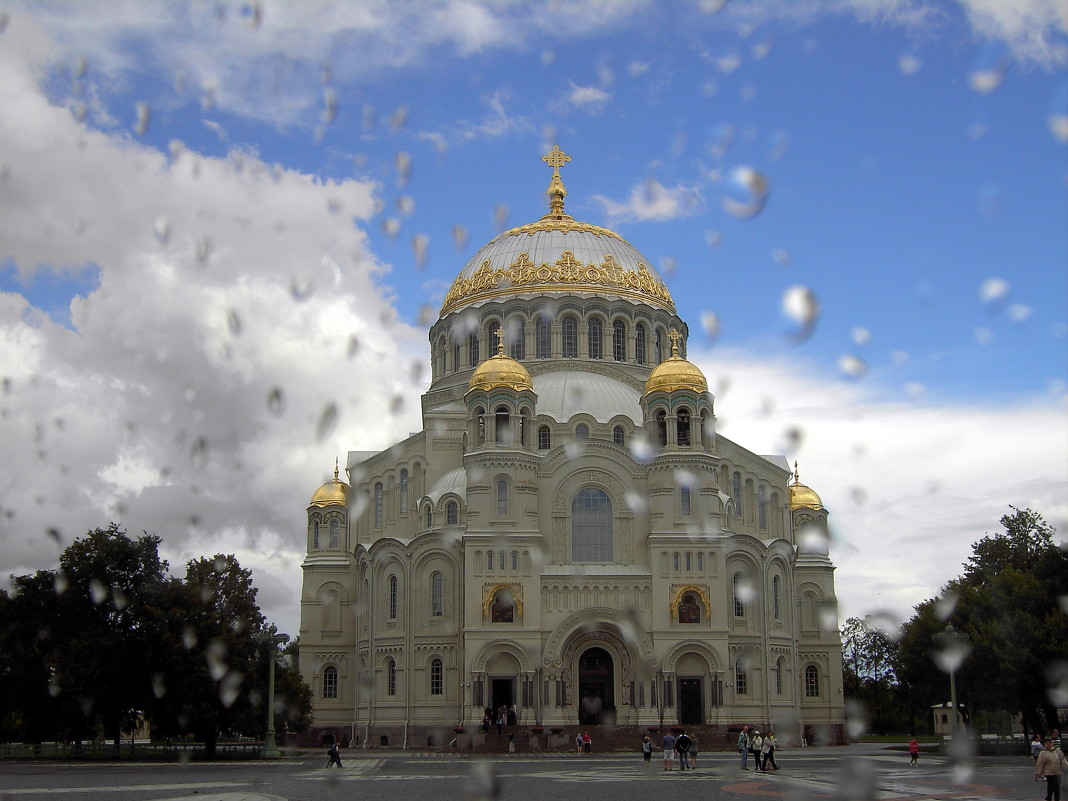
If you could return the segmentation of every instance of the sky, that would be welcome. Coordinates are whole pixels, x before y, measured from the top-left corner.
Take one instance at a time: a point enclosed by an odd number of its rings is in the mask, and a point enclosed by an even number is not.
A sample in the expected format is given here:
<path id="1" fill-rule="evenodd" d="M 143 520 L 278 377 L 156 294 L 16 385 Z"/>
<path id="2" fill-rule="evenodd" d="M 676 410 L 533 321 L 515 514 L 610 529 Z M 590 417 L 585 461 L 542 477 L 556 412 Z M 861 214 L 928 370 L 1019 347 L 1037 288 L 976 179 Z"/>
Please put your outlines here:
<path id="1" fill-rule="evenodd" d="M 349 450 L 380 450 L 420 428 L 419 396 L 429 383 L 428 330 L 453 279 L 479 247 L 503 229 L 544 215 L 550 171 L 539 158 L 556 143 L 573 158 L 561 171 L 570 215 L 620 232 L 662 273 L 690 330 L 688 357 L 703 369 L 715 394 L 719 433 L 760 454 L 786 454 L 830 510 L 840 619 L 871 614 L 899 621 L 958 574 L 971 549 L 1013 506 L 1038 510 L 1063 534 L 1068 530 L 1068 6 L 1058 0 L 677 0 L 576 0 L 572 2 L 7 2 L 0 0 L 0 522 L 0 579 L 56 565 L 60 550 L 90 529 L 119 521 L 132 535 L 155 532 L 174 573 L 202 554 L 233 553 L 254 575 L 263 611 L 282 631 L 297 634 L 308 499 Z"/>

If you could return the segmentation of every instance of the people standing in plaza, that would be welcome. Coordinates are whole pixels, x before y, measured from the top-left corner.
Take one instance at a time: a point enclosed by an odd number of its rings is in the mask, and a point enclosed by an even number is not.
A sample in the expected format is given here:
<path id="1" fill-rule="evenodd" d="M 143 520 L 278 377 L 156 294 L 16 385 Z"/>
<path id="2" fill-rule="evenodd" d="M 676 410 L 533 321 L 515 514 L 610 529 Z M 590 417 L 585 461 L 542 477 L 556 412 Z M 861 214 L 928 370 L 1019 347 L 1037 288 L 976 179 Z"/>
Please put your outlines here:
<path id="1" fill-rule="evenodd" d="M 741 765 L 740 763 L 741 770 L 746 771 L 748 770 L 747 764 L 749 747 L 749 729 L 748 725 L 744 725 L 739 733 L 737 741 L 737 745 L 740 755 Z"/>
<path id="2" fill-rule="evenodd" d="M 675 749 L 679 756 L 680 770 L 686 770 L 689 766 L 689 750 L 691 743 L 691 739 L 684 730 L 676 737 L 675 744 Z"/>
<path id="3" fill-rule="evenodd" d="M 483 734 L 488 734 L 490 727 L 491 723 L 490 716 L 488 712 L 486 712 L 482 720 L 481 725 L 481 730 Z"/>
<path id="4" fill-rule="evenodd" d="M 581 732 L 577 732 L 575 739 L 576 753 L 580 756 L 583 752 L 583 738 Z"/>
<path id="5" fill-rule="evenodd" d="M 498 734 L 502 734 L 506 719 L 507 710 L 506 706 L 502 705 L 497 712 L 496 723 Z"/>
<path id="6" fill-rule="evenodd" d="M 696 736 L 691 734 L 690 737 L 689 760 L 691 769 L 696 769 L 697 765 L 698 747 L 698 741 Z"/>
<path id="7" fill-rule="evenodd" d="M 1068 760 L 1060 749 L 1055 748 L 1052 737 L 1048 737 L 1045 742 L 1045 748 L 1039 755 L 1035 767 L 1035 780 L 1045 779 L 1047 787 L 1044 801 L 1060 801 L 1060 788 L 1061 776 L 1068 768 Z"/>
<path id="8" fill-rule="evenodd" d="M 914 738 L 909 741 L 908 747 L 910 758 L 910 766 L 916 766 L 918 763 L 919 748 L 917 740 Z"/>
<path id="9" fill-rule="evenodd" d="M 340 759 L 340 754 L 336 739 L 328 748 L 327 753 L 329 760 L 326 766 L 328 768 L 336 764 L 339 769 L 342 768 L 342 763 Z"/>
<path id="10" fill-rule="evenodd" d="M 511 726 L 515 726 L 517 723 L 517 709 L 514 703 L 508 707 L 507 714 L 507 725 Z"/>
<path id="11" fill-rule="evenodd" d="M 774 756 L 777 748 L 777 742 L 773 731 L 769 730 L 763 738 L 763 742 L 761 748 L 761 768 L 765 771 L 769 770 L 769 762 L 772 770 L 779 770 Z"/>
<path id="12" fill-rule="evenodd" d="M 1036 762 L 1043 749 L 1043 744 L 1040 735 L 1036 733 L 1033 736 L 1030 746 L 1031 756 Z"/>
<path id="13" fill-rule="evenodd" d="M 761 770 L 761 757 L 760 757 L 763 740 L 758 730 L 753 729 L 749 738 L 749 750 L 752 755 L 756 770 Z"/>
<path id="14" fill-rule="evenodd" d="M 592 747 L 592 740 L 587 730 L 582 735 L 583 753 L 586 755 L 590 755 Z"/>
<path id="15" fill-rule="evenodd" d="M 670 731 L 662 738 L 662 744 L 664 751 L 664 770 L 669 771 L 673 769 L 673 765 L 675 753 L 675 745 L 676 739 Z"/>
<path id="16" fill-rule="evenodd" d="M 648 735 L 643 737 L 641 745 L 641 750 L 643 757 L 643 761 L 647 763 L 651 763 L 651 756 L 653 745 Z"/>

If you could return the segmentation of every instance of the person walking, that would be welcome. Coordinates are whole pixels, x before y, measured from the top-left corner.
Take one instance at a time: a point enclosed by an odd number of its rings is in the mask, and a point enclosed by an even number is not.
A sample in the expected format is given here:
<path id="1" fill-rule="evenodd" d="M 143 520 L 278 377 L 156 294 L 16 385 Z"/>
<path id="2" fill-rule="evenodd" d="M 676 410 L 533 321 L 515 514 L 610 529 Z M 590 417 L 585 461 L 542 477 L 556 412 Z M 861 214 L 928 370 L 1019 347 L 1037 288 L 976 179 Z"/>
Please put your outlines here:
<path id="1" fill-rule="evenodd" d="M 643 738 L 641 745 L 641 752 L 643 756 L 643 761 L 646 763 L 651 763 L 651 757 L 653 745 L 648 735 Z"/>
<path id="2" fill-rule="evenodd" d="M 910 766 L 918 766 L 918 761 L 919 749 L 918 742 L 914 737 L 908 744 L 908 748 L 910 756 Z"/>
<path id="3" fill-rule="evenodd" d="M 592 740 L 587 730 L 582 736 L 583 753 L 590 756 L 592 747 Z"/>
<path id="4" fill-rule="evenodd" d="M 673 770 L 673 765 L 675 753 L 675 746 L 676 738 L 669 732 L 663 737 L 662 744 L 664 751 L 663 757 L 664 759 L 664 770 L 667 771 Z"/>
<path id="5" fill-rule="evenodd" d="M 680 770 L 686 770 L 689 766 L 689 750 L 691 743 L 691 739 L 684 730 L 677 736 L 675 743 L 675 749 L 679 756 Z"/>
<path id="6" fill-rule="evenodd" d="M 329 760 L 326 766 L 328 768 L 336 764 L 339 769 L 343 768 L 336 739 L 328 748 L 327 753 Z"/>
<path id="7" fill-rule="evenodd" d="M 750 751 L 753 757 L 756 770 L 761 770 L 761 749 L 763 745 L 763 740 L 759 731 L 754 729 L 751 734 L 749 741 Z"/>
<path id="8" fill-rule="evenodd" d="M 773 731 L 769 731 L 763 738 L 763 743 L 761 747 L 761 768 L 765 771 L 769 770 L 769 762 L 772 770 L 779 770 L 774 756 L 777 746 L 777 742 Z"/>
<path id="9" fill-rule="evenodd" d="M 698 741 L 696 736 L 690 735 L 689 761 L 691 769 L 696 769 L 697 765 L 698 747 Z"/>
<path id="10" fill-rule="evenodd" d="M 737 740 L 737 745 L 740 755 L 741 762 L 740 767 L 743 772 L 748 770 L 747 764 L 749 747 L 749 729 L 748 725 L 743 725 Z"/>
<path id="11" fill-rule="evenodd" d="M 1060 801 L 1060 786 L 1061 776 L 1068 768 L 1068 760 L 1060 749 L 1056 748 L 1052 737 L 1048 737 L 1045 742 L 1045 749 L 1039 754 L 1035 767 L 1035 780 L 1045 779 L 1047 787 L 1044 801 Z"/>

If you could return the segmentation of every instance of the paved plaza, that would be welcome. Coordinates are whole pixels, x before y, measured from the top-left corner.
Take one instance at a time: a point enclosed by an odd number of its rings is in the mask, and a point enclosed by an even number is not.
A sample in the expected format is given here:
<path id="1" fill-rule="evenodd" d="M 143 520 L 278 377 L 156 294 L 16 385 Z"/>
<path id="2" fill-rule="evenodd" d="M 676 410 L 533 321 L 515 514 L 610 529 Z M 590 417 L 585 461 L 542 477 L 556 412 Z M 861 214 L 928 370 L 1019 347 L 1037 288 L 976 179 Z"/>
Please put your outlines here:
<path id="1" fill-rule="evenodd" d="M 326 757 L 311 753 L 272 762 L 228 762 L 191 764 L 14 762 L 0 763 L 0 801 L 70 798 L 79 801 L 166 801 L 195 798 L 199 801 L 318 801 L 365 798 L 422 801 L 429 799 L 501 799 L 527 801 L 612 798 L 627 801 L 655 797 L 806 801 L 824 799 L 876 799 L 880 801 L 921 801 L 935 799 L 1040 799 L 1045 786 L 1033 782 L 1031 760 L 1025 756 L 977 759 L 971 766 L 952 765 L 947 758 L 923 755 L 919 767 L 909 767 L 907 754 L 871 746 L 784 750 L 780 756 L 781 770 L 775 773 L 740 772 L 736 755 L 721 753 L 702 755 L 697 770 L 664 772 L 662 760 L 645 765 L 639 754 L 502 756 L 496 758 L 388 752 L 343 753 L 344 768 L 325 769 Z"/>

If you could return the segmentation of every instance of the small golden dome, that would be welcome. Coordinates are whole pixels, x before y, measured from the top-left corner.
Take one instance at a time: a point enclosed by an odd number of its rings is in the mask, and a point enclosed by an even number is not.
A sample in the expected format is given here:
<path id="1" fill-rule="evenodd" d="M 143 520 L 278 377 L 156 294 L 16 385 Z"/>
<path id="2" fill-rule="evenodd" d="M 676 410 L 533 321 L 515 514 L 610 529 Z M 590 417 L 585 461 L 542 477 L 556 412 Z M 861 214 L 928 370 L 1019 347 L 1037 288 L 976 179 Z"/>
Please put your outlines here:
<path id="1" fill-rule="evenodd" d="M 503 339 L 498 342 L 498 350 L 497 354 L 481 363 L 471 376 L 469 383 L 469 390 L 488 390 L 499 387 L 506 387 L 517 391 L 526 390 L 533 390 L 532 377 L 523 365 L 505 354 Z"/>
<path id="2" fill-rule="evenodd" d="M 672 353 L 671 357 L 654 368 L 646 382 L 644 394 L 649 394 L 655 391 L 671 392 L 678 389 L 688 389 L 699 393 L 706 392 L 708 388 L 707 381 L 700 369 L 690 362 L 678 355 L 678 341 L 682 336 L 673 328 L 669 335 L 672 340 Z"/>
<path id="3" fill-rule="evenodd" d="M 806 508 L 819 509 L 824 507 L 822 501 L 816 492 L 806 485 L 800 483 L 797 467 L 797 463 L 795 460 L 795 465 L 794 482 L 789 485 L 789 502 L 791 510 L 795 510 L 801 508 Z"/>
<path id="4" fill-rule="evenodd" d="M 334 478 L 320 487 L 313 495 L 310 502 L 312 506 L 324 507 L 330 505 L 336 505 L 347 506 L 348 493 L 350 489 L 349 485 L 339 480 L 339 473 L 337 460 L 335 464 Z"/>

